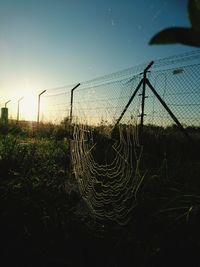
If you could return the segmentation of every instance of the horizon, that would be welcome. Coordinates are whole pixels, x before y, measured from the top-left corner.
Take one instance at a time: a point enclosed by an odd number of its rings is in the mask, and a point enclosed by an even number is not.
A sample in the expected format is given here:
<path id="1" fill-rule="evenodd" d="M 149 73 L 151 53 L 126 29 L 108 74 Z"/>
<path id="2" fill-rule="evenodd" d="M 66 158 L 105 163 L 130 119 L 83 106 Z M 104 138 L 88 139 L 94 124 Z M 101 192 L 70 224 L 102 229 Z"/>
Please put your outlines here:
<path id="1" fill-rule="evenodd" d="M 84 2 L 80 1 L 60 0 L 49 0 L 48 4 L 44 1 L 28 1 L 0 0 L 0 46 L 2 54 L 0 82 L 0 102 L 1 108 L 8 100 L 13 99 L 8 105 L 11 111 L 12 116 L 16 116 L 16 104 L 19 98 L 23 97 L 29 99 L 21 114 L 32 119 L 37 108 L 37 97 L 40 92 L 49 88 L 67 87 L 81 82 L 86 83 L 91 80 L 153 60 L 191 51 L 197 49 L 182 45 L 149 45 L 149 41 L 154 34 L 164 28 L 172 26 L 189 26 L 189 20 L 187 16 L 187 1 L 158 0 L 148 1 L 134 1 L 129 0 L 117 2 L 113 0 L 99 2 L 88 0 Z M 22 99 L 21 106 L 25 105 Z"/>
<path id="2" fill-rule="evenodd" d="M 79 84 L 74 93 L 73 108 L 73 120 L 78 120 L 90 125 L 100 125 L 102 120 L 108 124 L 114 124 L 129 100 L 138 83 L 142 79 L 141 74 L 148 64 L 140 64 L 140 65 L 83 82 Z M 163 95 L 163 99 L 181 120 L 185 127 L 199 125 L 198 107 L 200 104 L 200 95 L 195 89 L 198 83 L 200 50 L 195 50 L 185 53 L 177 54 L 173 56 L 155 60 L 150 69 L 150 82 L 154 84 L 156 91 L 161 95 Z M 40 122 L 58 124 L 65 118 L 70 117 L 70 107 L 71 91 L 74 85 L 67 86 L 48 89 L 42 92 L 40 102 Z M 148 88 L 147 93 L 148 102 L 145 105 L 145 109 L 148 116 L 145 120 L 145 123 L 165 127 L 172 125 L 173 120 L 169 118 L 166 112 L 160 104 L 155 102 L 155 97 Z M 26 97 L 20 99 L 20 121 L 37 122 L 38 108 L 38 102 L 34 102 L 28 93 Z M 141 89 L 137 92 L 137 96 L 132 102 L 125 115 L 125 122 L 131 118 L 139 119 L 141 110 L 139 108 Z M 15 104 L 15 109 L 9 108 L 10 103 L 8 103 L 9 119 L 15 121 L 17 117 L 17 107 Z M 130 123 L 139 124 L 135 120 Z M 157 113 L 162 113 L 160 118 Z M 37 100 L 39 95 L 35 95 Z M 22 113 L 27 113 L 25 117 Z M 190 89 L 188 92 L 188 85 Z M 25 111 L 29 109 L 28 113 Z"/>

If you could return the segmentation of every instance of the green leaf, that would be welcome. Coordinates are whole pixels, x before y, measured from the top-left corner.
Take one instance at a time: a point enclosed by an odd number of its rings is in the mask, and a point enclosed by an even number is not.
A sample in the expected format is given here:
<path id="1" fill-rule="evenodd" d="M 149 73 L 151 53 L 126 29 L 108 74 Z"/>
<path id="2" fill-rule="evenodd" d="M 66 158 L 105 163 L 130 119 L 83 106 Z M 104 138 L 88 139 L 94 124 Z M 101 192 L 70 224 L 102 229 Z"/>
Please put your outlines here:
<path id="1" fill-rule="evenodd" d="M 172 28 L 169 28 L 162 31 L 157 34 L 151 39 L 149 43 L 152 44 L 172 44 L 179 43 L 192 46 L 200 47 L 200 31 L 195 31 L 195 30 L 191 28 L 187 28 L 176 27 Z"/>
<path id="2" fill-rule="evenodd" d="M 200 31 L 200 0 L 189 0 L 188 5 L 188 9 L 189 17 L 191 24 L 192 28 L 197 31 Z"/>

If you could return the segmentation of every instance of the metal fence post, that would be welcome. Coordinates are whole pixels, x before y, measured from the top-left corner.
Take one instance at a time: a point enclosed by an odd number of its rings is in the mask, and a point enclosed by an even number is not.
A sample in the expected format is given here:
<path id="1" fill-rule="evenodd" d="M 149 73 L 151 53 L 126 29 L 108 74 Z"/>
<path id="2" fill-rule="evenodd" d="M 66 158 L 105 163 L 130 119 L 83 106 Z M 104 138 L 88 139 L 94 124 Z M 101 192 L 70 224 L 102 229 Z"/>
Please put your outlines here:
<path id="1" fill-rule="evenodd" d="M 144 116 L 146 115 L 145 112 L 145 107 L 146 91 L 147 75 L 148 70 L 149 70 L 154 63 L 154 61 L 151 61 L 150 63 L 145 69 L 143 73 L 143 77 L 142 82 L 143 80 L 142 86 L 143 84 L 142 91 L 142 98 L 141 109 L 141 113 L 140 118 L 141 116 L 140 122 L 139 133 L 140 143 L 143 144 L 143 140 L 144 124 Z"/>
<path id="2" fill-rule="evenodd" d="M 71 89 L 71 97 L 70 112 L 70 125 L 72 123 L 73 109 L 73 93 L 76 88 L 80 86 L 80 83 L 78 83 L 75 87 Z"/>
<path id="3" fill-rule="evenodd" d="M 18 101 L 17 114 L 17 124 L 19 121 L 19 115 L 20 105 L 20 101 L 25 97 L 21 97 Z"/>
<path id="4" fill-rule="evenodd" d="M 8 103 L 12 101 L 10 100 L 8 100 L 5 104 L 5 108 L 6 108 Z"/>
<path id="5" fill-rule="evenodd" d="M 37 125 L 39 126 L 40 112 L 40 98 L 42 94 L 46 92 L 46 90 L 42 91 L 38 96 L 38 108 L 37 121 Z"/>

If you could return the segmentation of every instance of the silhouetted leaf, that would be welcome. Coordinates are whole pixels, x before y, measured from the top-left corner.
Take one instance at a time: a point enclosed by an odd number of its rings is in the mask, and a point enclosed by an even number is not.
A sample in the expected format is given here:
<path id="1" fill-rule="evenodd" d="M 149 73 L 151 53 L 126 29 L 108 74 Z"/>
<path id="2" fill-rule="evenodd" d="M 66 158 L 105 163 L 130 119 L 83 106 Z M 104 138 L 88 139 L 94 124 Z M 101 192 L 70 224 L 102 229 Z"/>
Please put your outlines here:
<path id="1" fill-rule="evenodd" d="M 193 29 L 199 31 L 200 31 L 200 0 L 189 0 L 188 4 L 188 8 L 189 18 Z"/>
<path id="2" fill-rule="evenodd" d="M 191 28 L 187 28 L 175 27 L 173 28 L 169 28 L 162 31 L 157 34 L 150 40 L 150 44 L 170 44 L 179 43 L 187 45 L 195 46 L 200 47 L 200 31 L 196 31 Z"/>

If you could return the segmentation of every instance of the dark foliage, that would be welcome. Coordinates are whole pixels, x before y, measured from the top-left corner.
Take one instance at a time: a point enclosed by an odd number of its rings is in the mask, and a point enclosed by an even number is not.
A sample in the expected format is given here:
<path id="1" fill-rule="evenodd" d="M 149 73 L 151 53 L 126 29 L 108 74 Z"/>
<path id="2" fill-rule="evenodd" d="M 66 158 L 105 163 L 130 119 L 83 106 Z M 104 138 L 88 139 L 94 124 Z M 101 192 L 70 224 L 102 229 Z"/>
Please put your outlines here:
<path id="1" fill-rule="evenodd" d="M 110 221 L 101 222 L 94 220 L 79 193 L 70 165 L 69 145 L 65 138 L 65 132 L 56 128 L 50 130 L 50 138 L 43 138 L 39 135 L 33 138 L 25 137 L 20 134 L 16 135 L 2 133 L 0 140 L 0 227 L 2 262 L 2 266 L 37 266 L 41 267 L 60 266 L 135 266 L 139 267 L 176 266 L 199 266 L 198 258 L 199 244 L 200 202 L 199 193 L 200 183 L 199 132 L 199 128 L 191 128 L 187 129 L 196 142 L 194 148 L 176 128 L 172 127 L 165 129 L 157 127 L 147 126 L 144 132 L 144 146 L 140 166 L 142 171 L 147 173 L 137 195 L 138 204 L 131 215 L 131 219 L 128 225 L 122 227 Z M 117 138 L 119 133 L 115 129 L 112 138 L 97 129 L 93 134 L 93 138 L 101 144 L 93 153 L 100 153 L 99 162 L 103 156 L 109 157 L 109 148 Z M 87 135 L 87 142 L 91 141 Z"/>

